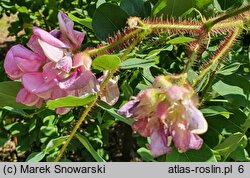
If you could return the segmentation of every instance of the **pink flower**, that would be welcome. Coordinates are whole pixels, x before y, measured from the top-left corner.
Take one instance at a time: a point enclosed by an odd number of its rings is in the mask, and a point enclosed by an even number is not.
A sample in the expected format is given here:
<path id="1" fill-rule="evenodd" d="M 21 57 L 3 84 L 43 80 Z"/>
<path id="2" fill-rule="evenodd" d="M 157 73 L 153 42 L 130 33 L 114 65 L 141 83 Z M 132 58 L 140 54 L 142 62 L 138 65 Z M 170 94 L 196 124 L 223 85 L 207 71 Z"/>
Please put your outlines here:
<path id="1" fill-rule="evenodd" d="M 99 92 L 100 88 L 99 82 L 91 70 L 91 66 L 92 60 L 88 54 L 80 52 L 79 50 L 84 37 L 84 34 L 73 29 L 74 24 L 67 16 L 61 12 L 58 15 L 60 30 L 53 30 L 49 32 L 37 27 L 33 27 L 33 33 L 27 45 L 30 49 L 26 48 L 21 45 L 15 45 L 7 53 L 4 63 L 4 67 L 6 72 L 11 79 L 16 80 L 21 79 L 24 88 L 20 90 L 17 96 L 16 101 L 24 104 L 30 106 L 34 105 L 38 107 L 42 106 L 42 102 L 70 95 L 76 96 L 80 96 L 92 93 Z M 110 80 L 103 93 L 101 93 L 101 98 L 112 105 L 117 101 L 119 93 L 118 86 L 114 80 Z M 56 112 L 60 114 L 65 114 L 72 108 L 57 108 Z"/>
<path id="2" fill-rule="evenodd" d="M 126 117 L 133 117 L 137 120 L 133 123 L 132 128 L 144 137 L 150 137 L 150 143 L 148 146 L 153 156 L 158 156 L 172 151 L 170 145 L 172 139 L 175 146 L 181 151 L 186 151 L 189 149 L 200 149 L 203 141 L 197 134 L 201 134 L 207 131 L 207 123 L 201 112 L 196 107 L 198 100 L 193 90 L 186 80 L 186 75 L 183 74 L 178 76 L 158 76 L 155 80 L 152 87 L 141 92 L 134 99 L 123 106 L 118 110 L 118 114 L 125 114 Z"/>

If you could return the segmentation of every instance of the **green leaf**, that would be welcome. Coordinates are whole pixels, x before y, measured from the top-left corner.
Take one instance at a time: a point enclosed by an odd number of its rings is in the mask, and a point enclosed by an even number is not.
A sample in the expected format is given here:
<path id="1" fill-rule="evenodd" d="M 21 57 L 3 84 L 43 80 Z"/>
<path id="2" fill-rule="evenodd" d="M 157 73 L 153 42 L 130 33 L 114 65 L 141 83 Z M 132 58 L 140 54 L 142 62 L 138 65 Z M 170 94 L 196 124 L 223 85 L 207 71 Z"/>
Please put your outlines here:
<path id="1" fill-rule="evenodd" d="M 92 65 L 94 69 L 103 70 L 113 70 L 117 69 L 117 68 L 121 62 L 120 58 L 118 56 L 114 55 L 102 55 L 97 57 L 93 60 Z"/>
<path id="2" fill-rule="evenodd" d="M 144 18 L 150 16 L 151 10 L 151 6 L 147 7 L 149 2 L 148 1 L 144 3 L 144 0 L 121 0 L 120 5 L 121 8 L 130 16 L 135 16 Z"/>
<path id="3" fill-rule="evenodd" d="M 247 142 L 247 138 L 243 133 L 237 132 L 239 133 L 235 133 L 231 135 L 227 138 L 220 144 L 214 147 L 214 150 L 218 152 L 223 156 L 226 158 L 242 144 L 244 144 L 244 142 Z"/>
<path id="4" fill-rule="evenodd" d="M 105 161 L 94 149 L 90 143 L 87 138 L 82 135 L 78 133 L 76 135 L 77 138 L 90 153 L 97 162 L 105 162 Z"/>
<path id="5" fill-rule="evenodd" d="M 127 13 L 118 6 L 110 3 L 103 3 L 105 4 L 101 4 L 96 10 L 93 16 L 92 26 L 95 33 L 101 40 L 105 40 L 109 37 L 112 36 L 118 31 L 122 29 L 126 26 L 127 18 L 129 17 Z"/>
<path id="6" fill-rule="evenodd" d="M 202 109 L 201 110 L 202 112 L 205 116 L 206 117 L 218 115 L 221 115 L 227 118 L 229 118 L 230 114 L 230 112 L 229 112 L 224 108 L 220 106 L 212 106 Z"/>
<path id="7" fill-rule="evenodd" d="M 246 131 L 250 128 L 250 114 L 248 118 L 248 120 L 247 118 L 245 122 L 242 126 L 243 130 Z"/>
<path id="8" fill-rule="evenodd" d="M 219 80 L 212 86 L 213 90 L 214 90 L 219 94 L 229 101 L 231 103 L 234 105 L 239 106 L 243 106 L 247 107 L 250 106 L 250 102 L 249 97 L 250 99 L 250 81 L 243 77 L 238 75 L 234 75 L 226 76 L 218 75 Z"/>
<path id="9" fill-rule="evenodd" d="M 241 146 L 240 145 L 237 149 L 230 154 L 230 158 L 231 158 L 236 161 L 248 161 L 249 163 L 250 159 L 249 155 L 246 149 L 244 148 L 246 147 Z"/>
<path id="10" fill-rule="evenodd" d="M 21 115 L 25 117 L 29 117 L 29 115 L 21 109 L 17 109 L 12 107 L 6 106 L 2 108 L 6 110 L 7 110 L 13 113 L 15 113 Z"/>
<path id="11" fill-rule="evenodd" d="M 177 37 L 166 42 L 166 44 L 178 44 L 189 43 L 195 40 L 196 39 L 188 37 L 182 36 L 178 37 Z"/>
<path id="12" fill-rule="evenodd" d="M 34 152 L 30 154 L 26 160 L 26 162 L 38 162 L 42 160 L 45 156 L 46 155 L 43 151 L 41 152 Z"/>
<path id="13" fill-rule="evenodd" d="M 218 71 L 218 74 L 225 75 L 230 75 L 234 73 L 239 69 L 242 64 L 238 62 L 233 62 L 232 64 L 226 65 Z"/>
<path id="14" fill-rule="evenodd" d="M 210 117 L 206 117 L 209 127 L 209 130 L 211 130 L 215 131 L 224 136 L 224 137 L 232 134 L 238 132 L 244 132 L 242 126 L 245 122 L 247 118 L 245 114 L 239 108 L 235 109 L 236 108 L 229 109 L 231 108 L 227 108 L 227 110 L 231 113 L 229 118 L 228 119 L 223 116 L 219 115 L 212 116 Z"/>
<path id="15" fill-rule="evenodd" d="M 193 7 L 193 0 L 184 0 L 186 1 L 180 0 L 159 0 L 157 4 L 154 6 L 153 11 L 153 16 L 160 16 L 164 15 L 166 18 L 167 16 L 170 17 L 170 16 L 179 17 L 180 16 L 191 8 Z"/>
<path id="16" fill-rule="evenodd" d="M 58 130 L 57 126 L 53 125 L 55 126 L 42 126 L 40 129 L 40 140 L 43 144 L 44 143 L 52 138 L 54 138 L 58 137 L 59 133 L 58 135 Z"/>
<path id="17" fill-rule="evenodd" d="M 65 97 L 56 99 L 54 100 L 49 100 L 47 103 L 48 108 L 53 110 L 60 107 L 69 107 L 84 106 L 95 100 L 97 97 L 97 95 L 95 94 L 91 94 L 84 96 L 80 97 L 70 96 Z"/>
<path id="18" fill-rule="evenodd" d="M 132 58 L 128 59 L 121 63 L 120 66 L 121 69 L 127 69 L 140 67 L 141 68 L 147 68 L 153 66 L 155 64 L 155 60 L 154 59 L 152 60 L 146 60 L 135 58 Z"/>
<path id="19" fill-rule="evenodd" d="M 162 14 L 162 10 L 163 11 L 166 9 L 167 5 L 167 0 L 159 0 L 155 6 L 153 8 L 152 12 L 153 16 L 157 16 L 158 14 Z"/>
<path id="20" fill-rule="evenodd" d="M 199 150 L 190 150 L 186 152 L 180 154 L 176 148 L 173 148 L 173 151 L 170 153 L 166 154 L 166 161 L 171 162 L 217 162 L 216 158 L 212 150 L 205 144 L 203 144 L 202 148 Z"/>
<path id="21" fill-rule="evenodd" d="M 75 16 L 71 13 L 68 13 L 69 18 L 73 21 L 78 23 L 92 30 L 93 30 L 92 25 L 92 19 L 88 17 L 87 17 L 83 19 L 79 18 Z"/>
<path id="22" fill-rule="evenodd" d="M 22 109 L 34 109 L 34 107 L 24 106 L 26 105 L 21 104 L 16 102 L 16 96 L 19 91 L 21 88 L 22 87 L 21 82 L 11 81 L 6 81 L 4 82 L 0 82 L 0 107 L 9 106 L 13 108 Z"/>
<path id="23" fill-rule="evenodd" d="M 150 68 L 143 68 L 143 76 L 144 80 L 146 83 L 147 84 L 152 84 L 154 80 L 155 79 L 150 70 Z"/>
<path id="24" fill-rule="evenodd" d="M 65 142 L 69 137 L 69 135 L 65 136 L 64 136 L 50 140 L 45 149 L 45 153 L 48 154 L 53 150 L 64 144 Z"/>
<path id="25" fill-rule="evenodd" d="M 137 151 L 137 153 L 141 156 L 143 160 L 148 162 L 151 161 L 155 161 L 149 150 L 143 147 L 141 149 L 140 147 Z"/>
<path id="26" fill-rule="evenodd" d="M 244 0 L 217 0 L 218 4 L 219 3 L 222 10 L 225 10 L 229 8 L 237 8 L 241 6 L 243 4 Z"/>

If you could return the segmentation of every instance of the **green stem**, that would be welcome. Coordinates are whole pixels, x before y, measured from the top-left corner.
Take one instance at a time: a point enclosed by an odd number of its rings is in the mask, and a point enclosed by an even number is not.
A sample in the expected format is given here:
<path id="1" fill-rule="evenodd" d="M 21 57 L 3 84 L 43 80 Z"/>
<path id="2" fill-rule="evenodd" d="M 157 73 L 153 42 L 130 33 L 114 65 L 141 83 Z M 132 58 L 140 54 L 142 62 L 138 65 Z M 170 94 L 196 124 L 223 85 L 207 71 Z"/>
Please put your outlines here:
<path id="1" fill-rule="evenodd" d="M 75 135 L 80 126 L 85 119 L 89 112 L 95 104 L 97 100 L 96 100 L 92 102 L 88 105 L 78 121 L 77 122 L 72 131 L 70 134 L 69 138 L 68 138 L 63 146 L 60 150 L 55 160 L 53 161 L 58 162 L 60 160 L 64 153 L 67 147 L 72 139 Z"/>
<path id="2" fill-rule="evenodd" d="M 197 32 L 201 27 L 201 25 L 189 25 L 178 23 L 180 24 L 176 23 L 178 24 L 146 24 L 148 27 L 154 31 L 157 31 L 157 29 L 162 30 L 160 29 L 165 29 L 169 31 L 174 30 L 190 31 L 192 31 Z"/>
<path id="3" fill-rule="evenodd" d="M 219 23 L 219 22 L 223 21 L 232 17 L 234 17 L 245 12 L 249 11 L 250 9 L 250 5 L 247 6 L 234 11 L 228 13 L 224 15 L 214 19 L 211 19 L 206 22 L 205 22 L 204 26 L 208 29 L 209 32 L 210 30 L 214 25 Z"/>

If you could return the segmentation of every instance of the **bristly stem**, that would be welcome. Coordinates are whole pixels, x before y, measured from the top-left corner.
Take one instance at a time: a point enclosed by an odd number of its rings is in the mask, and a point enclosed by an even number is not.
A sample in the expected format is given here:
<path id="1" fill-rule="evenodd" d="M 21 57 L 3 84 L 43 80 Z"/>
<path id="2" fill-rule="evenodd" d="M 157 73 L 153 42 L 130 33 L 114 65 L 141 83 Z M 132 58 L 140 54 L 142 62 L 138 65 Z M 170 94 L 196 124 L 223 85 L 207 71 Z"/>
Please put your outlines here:
<path id="1" fill-rule="evenodd" d="M 208 35 L 208 33 L 202 33 L 199 38 L 198 38 L 194 47 L 194 52 L 193 50 L 192 54 L 185 67 L 184 72 L 188 72 L 192 67 L 195 61 L 197 61 L 197 58 L 200 56 L 197 54 L 201 54 L 202 47 L 204 39 L 206 39 L 206 38 Z"/>
<path id="2" fill-rule="evenodd" d="M 214 55 L 205 68 L 201 71 L 199 76 L 194 80 L 193 85 L 195 87 L 204 79 L 209 72 L 211 72 L 209 77 L 208 84 L 207 84 L 202 92 L 201 97 L 200 96 L 201 101 L 201 103 L 203 99 L 206 93 L 207 93 L 211 86 L 214 78 L 215 78 L 216 72 L 219 70 L 222 63 L 227 53 L 231 48 L 233 46 L 236 39 L 240 33 L 242 29 L 242 28 L 237 27 L 239 28 L 235 28 L 235 31 L 221 43 L 219 49 L 218 49 L 216 54 Z"/>
<path id="3" fill-rule="evenodd" d="M 135 36 L 143 30 L 141 29 L 134 29 L 134 30 L 129 33 L 130 34 L 124 34 L 126 35 L 121 38 L 119 38 L 115 41 L 110 44 L 105 45 L 94 49 L 88 50 L 87 52 L 90 56 L 94 56 L 100 54 L 102 54 L 109 50 L 114 48 L 125 42 L 134 36 Z"/>
<path id="4" fill-rule="evenodd" d="M 247 6 L 234 11 L 227 13 L 224 15 L 214 19 L 211 19 L 206 22 L 205 22 L 204 26 L 208 29 L 208 31 L 216 24 L 217 24 L 222 21 L 223 21 L 232 17 L 234 17 L 245 12 L 249 11 L 250 9 L 250 5 Z"/>

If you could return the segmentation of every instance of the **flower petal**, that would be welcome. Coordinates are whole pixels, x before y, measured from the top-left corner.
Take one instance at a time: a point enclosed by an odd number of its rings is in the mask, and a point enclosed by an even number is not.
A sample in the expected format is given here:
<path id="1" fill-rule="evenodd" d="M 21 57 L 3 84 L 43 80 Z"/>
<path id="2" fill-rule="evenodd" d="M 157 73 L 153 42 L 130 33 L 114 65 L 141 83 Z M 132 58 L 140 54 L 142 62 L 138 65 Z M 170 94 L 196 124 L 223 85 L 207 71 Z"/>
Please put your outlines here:
<path id="1" fill-rule="evenodd" d="M 190 134 L 189 148 L 192 149 L 196 149 L 196 150 L 200 149 L 203 143 L 203 141 L 198 135 L 191 133 Z"/>
<path id="2" fill-rule="evenodd" d="M 97 91 L 97 87 L 99 86 L 94 74 L 90 71 L 81 71 L 77 69 L 77 70 L 68 77 L 64 79 L 59 82 L 59 86 L 61 89 L 68 90 L 76 90 L 81 89 L 86 91 L 84 92 L 88 92 L 92 93 Z"/>
<path id="3" fill-rule="evenodd" d="M 37 54 L 43 59 L 45 60 L 46 57 L 39 43 L 38 42 L 39 37 L 33 34 L 30 38 L 27 44 L 27 45 L 31 50 Z"/>
<path id="4" fill-rule="evenodd" d="M 119 90 L 117 83 L 118 82 L 112 79 L 110 79 L 107 84 L 103 91 L 101 92 L 100 96 L 101 100 L 102 100 L 110 105 L 113 105 L 118 101 L 120 93 Z M 103 83 L 104 77 L 105 76 L 103 76 L 99 78 L 98 81 L 100 85 Z"/>
<path id="5" fill-rule="evenodd" d="M 74 25 L 73 21 L 69 19 L 67 15 L 62 12 L 59 12 L 58 15 L 59 26 L 62 33 L 66 36 L 74 43 L 76 42 L 74 38 L 74 36 L 73 29 Z"/>
<path id="6" fill-rule="evenodd" d="M 51 45 L 50 44 L 45 42 L 45 41 L 38 39 L 38 43 L 39 43 L 43 51 L 47 58 L 48 57 L 51 61 L 56 62 L 60 61 L 59 60 L 63 58 L 64 52 L 65 51 L 61 48 L 56 47 Z"/>
<path id="7" fill-rule="evenodd" d="M 198 136 L 194 134 L 189 130 L 188 131 L 186 121 L 182 121 L 182 122 L 177 123 L 171 126 L 171 134 L 173 138 L 173 141 L 176 147 L 180 150 L 184 152 L 188 150 L 189 149 L 200 149 L 201 145 L 202 147 L 203 140 Z"/>
<path id="8" fill-rule="evenodd" d="M 72 67 L 74 68 L 81 67 L 82 72 L 83 71 L 86 70 L 90 70 L 92 62 L 92 60 L 89 55 L 82 53 L 77 53 L 75 56 L 74 54 L 73 63 Z"/>
<path id="9" fill-rule="evenodd" d="M 136 106 L 137 106 L 140 101 L 140 100 L 136 98 L 136 99 L 130 101 L 125 104 L 118 110 L 118 114 L 123 115 L 123 114 L 128 118 L 132 117 L 134 115 Z"/>
<path id="10" fill-rule="evenodd" d="M 190 136 L 190 132 L 187 128 L 186 123 L 186 121 L 182 121 L 184 122 L 179 122 L 172 125 L 171 128 L 171 133 L 173 140 L 175 146 L 180 150 L 184 152 L 188 150 L 189 148 Z"/>
<path id="11" fill-rule="evenodd" d="M 61 107 L 56 109 L 56 113 L 62 115 L 67 114 L 72 108 Z"/>
<path id="12" fill-rule="evenodd" d="M 192 133 L 197 134 L 201 134 L 206 132 L 208 128 L 208 125 L 206 120 L 200 110 L 199 110 L 195 107 L 191 101 L 187 101 L 187 102 L 188 103 L 184 104 L 185 108 L 186 110 L 187 118 L 189 125 L 189 131 L 190 129 Z M 184 101 L 182 102 L 185 103 L 186 101 Z"/>
<path id="13" fill-rule="evenodd" d="M 73 49 L 74 48 L 79 48 L 83 40 L 84 36 L 84 34 L 80 32 L 76 31 L 73 29 L 74 25 L 73 21 L 65 14 L 61 12 L 59 12 L 58 15 L 58 17 L 60 29 L 63 35 L 71 41 Z"/>
<path id="14" fill-rule="evenodd" d="M 153 157 L 156 157 L 172 151 L 171 147 L 168 147 L 167 145 L 167 141 L 168 133 L 164 133 L 166 132 L 163 127 L 162 127 L 158 129 L 154 129 L 151 131 L 150 138 L 150 145 L 149 143 L 148 147 L 150 150 Z"/>
<path id="15" fill-rule="evenodd" d="M 37 27 L 33 27 L 32 30 L 33 28 L 33 34 L 37 36 L 40 40 L 45 42 L 46 43 L 47 43 L 52 46 L 59 48 L 69 48 L 68 46 L 63 43 L 63 42 L 56 38 L 48 32 L 42 29 Z"/>
<path id="16" fill-rule="evenodd" d="M 23 74 L 23 73 L 17 65 L 14 59 L 13 50 L 12 52 L 13 48 L 13 47 L 7 52 L 4 62 L 4 67 L 5 71 L 12 80 L 15 80 L 20 79 Z"/>
<path id="17" fill-rule="evenodd" d="M 62 77 L 60 76 L 62 72 L 59 70 L 55 68 L 55 63 L 53 62 L 50 62 L 46 63 L 43 67 L 43 77 L 45 82 L 49 82 L 49 81 Z"/>
<path id="18" fill-rule="evenodd" d="M 36 95 L 31 93 L 27 90 L 24 88 L 22 88 L 18 93 L 16 98 L 16 102 L 19 102 L 28 106 L 33 106 L 35 105 L 37 107 L 41 107 L 43 100 Z"/>
<path id="19" fill-rule="evenodd" d="M 60 69 L 67 73 L 69 73 L 71 71 L 72 65 L 72 60 L 71 56 L 64 56 L 63 58 L 58 61 L 55 67 L 58 69 Z"/>
<path id="20" fill-rule="evenodd" d="M 146 118 L 142 119 L 140 119 L 132 124 L 132 129 L 137 132 L 142 136 L 145 137 L 149 137 L 150 135 L 150 128 L 148 126 L 148 119 Z"/>
<path id="21" fill-rule="evenodd" d="M 36 72 L 38 73 L 27 73 L 22 76 L 22 82 L 25 88 L 30 92 L 36 94 L 48 92 L 51 89 L 57 85 L 57 81 L 55 80 L 53 80 L 49 82 L 45 82 L 44 77 L 43 79 L 43 75 L 44 74 Z"/>

